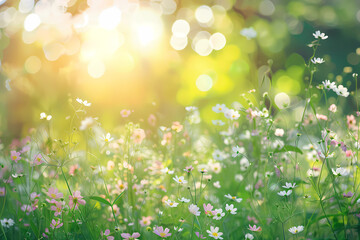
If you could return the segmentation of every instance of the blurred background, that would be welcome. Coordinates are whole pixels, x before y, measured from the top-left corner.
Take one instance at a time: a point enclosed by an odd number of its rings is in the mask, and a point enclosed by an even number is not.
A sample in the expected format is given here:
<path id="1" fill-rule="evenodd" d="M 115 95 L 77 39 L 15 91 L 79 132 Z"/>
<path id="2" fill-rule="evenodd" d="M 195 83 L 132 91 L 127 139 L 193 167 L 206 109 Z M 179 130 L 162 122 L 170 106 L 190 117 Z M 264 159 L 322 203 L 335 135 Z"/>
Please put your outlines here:
<path id="1" fill-rule="evenodd" d="M 326 62 L 320 66 L 315 78 L 315 84 L 329 78 L 354 90 L 356 85 L 351 81 L 351 74 L 358 71 L 360 59 L 360 1 L 350 0 L 194 0 L 151 0 L 145 1 L 125 0 L 0 0 L 0 54 L 1 58 L 0 97 L 0 127 L 3 136 L 18 136 L 39 121 L 40 112 L 45 112 L 52 115 L 54 120 L 62 123 L 67 116 L 73 114 L 70 102 L 78 97 L 93 103 L 87 114 L 100 117 L 107 128 L 121 123 L 120 110 L 125 109 L 134 110 L 129 119 L 145 119 L 155 112 L 160 124 L 168 124 L 183 117 L 185 111 L 184 106 L 197 105 L 205 122 L 210 122 L 215 115 L 210 108 L 217 103 L 230 104 L 235 101 L 243 102 L 241 95 L 251 89 L 260 89 L 259 95 L 271 88 L 273 92 L 285 92 L 291 97 L 303 95 L 307 76 L 305 64 L 312 55 L 312 49 L 307 46 L 313 39 L 312 33 L 319 29 L 330 37 L 322 43 L 316 56 L 324 58 Z M 272 81 L 265 86 L 259 86 L 265 75 Z M 267 71 L 270 62 L 272 74 Z"/>

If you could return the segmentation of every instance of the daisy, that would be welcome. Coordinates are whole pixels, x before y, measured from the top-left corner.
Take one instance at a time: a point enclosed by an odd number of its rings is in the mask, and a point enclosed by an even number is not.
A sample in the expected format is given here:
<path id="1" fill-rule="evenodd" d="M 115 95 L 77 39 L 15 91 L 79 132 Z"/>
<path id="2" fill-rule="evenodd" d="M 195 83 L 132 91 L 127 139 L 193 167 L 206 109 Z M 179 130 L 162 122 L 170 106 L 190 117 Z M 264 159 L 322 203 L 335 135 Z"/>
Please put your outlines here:
<path id="1" fill-rule="evenodd" d="M 47 115 L 45 112 L 41 112 L 43 113 L 40 113 L 40 119 L 43 120 L 48 120 L 48 121 L 52 119 L 52 116 L 51 115 Z"/>
<path id="2" fill-rule="evenodd" d="M 0 221 L 2 226 L 5 228 L 9 228 L 13 226 L 15 223 L 12 219 L 7 219 L 5 218 Z"/>
<path id="3" fill-rule="evenodd" d="M 136 232 L 131 235 L 128 233 L 122 233 L 121 236 L 124 240 L 138 240 L 138 239 L 140 236 L 140 234 Z"/>
<path id="4" fill-rule="evenodd" d="M 330 80 L 326 80 L 322 82 L 325 89 L 330 90 L 330 89 L 333 90 L 337 87 L 336 86 L 335 82 L 330 82 Z"/>
<path id="5" fill-rule="evenodd" d="M 115 138 L 111 137 L 110 133 L 105 134 L 107 135 L 103 135 L 101 139 L 105 142 L 105 143 L 110 142 Z"/>
<path id="6" fill-rule="evenodd" d="M 245 235 L 245 240 L 253 240 L 254 238 L 254 236 L 252 234 L 248 233 Z"/>
<path id="7" fill-rule="evenodd" d="M 216 212 L 212 211 L 213 207 L 211 204 L 207 204 L 206 206 L 204 202 L 203 206 L 205 214 L 208 215 L 212 216 L 212 215 Z"/>
<path id="8" fill-rule="evenodd" d="M 293 227 L 292 227 L 289 229 L 288 229 L 290 233 L 295 234 L 302 232 L 304 230 L 304 226 L 296 226 L 298 227 L 295 226 Z"/>
<path id="9" fill-rule="evenodd" d="M 219 227 L 215 227 L 215 228 L 212 226 L 210 226 L 210 230 L 207 230 L 207 232 L 209 235 L 211 237 L 215 239 L 224 239 L 220 236 L 224 234 L 221 232 L 219 232 Z"/>
<path id="10" fill-rule="evenodd" d="M 240 113 L 239 115 L 238 111 L 231 109 L 227 109 L 226 112 L 224 112 L 225 117 L 231 120 L 236 120 L 240 117 Z"/>
<path id="11" fill-rule="evenodd" d="M 190 202 L 190 199 L 187 199 L 183 197 L 180 199 L 179 197 L 178 200 L 183 203 L 187 203 Z"/>
<path id="12" fill-rule="evenodd" d="M 292 190 L 287 190 L 289 191 L 281 191 L 277 193 L 279 196 L 289 196 L 292 192 Z"/>
<path id="13" fill-rule="evenodd" d="M 163 169 L 160 171 L 166 174 L 172 174 L 175 172 L 172 170 L 173 171 L 169 170 L 167 167 Z"/>
<path id="14" fill-rule="evenodd" d="M 226 105 L 224 104 L 216 104 L 216 106 L 212 107 L 212 110 L 216 113 L 222 113 L 226 111 L 227 109 Z"/>
<path id="15" fill-rule="evenodd" d="M 335 171 L 332 167 L 332 173 L 336 176 L 345 176 L 349 175 L 350 172 L 348 172 L 350 171 L 344 168 L 340 167 L 338 169 L 337 167 Z"/>
<path id="16" fill-rule="evenodd" d="M 176 176 L 172 179 L 175 181 L 179 183 L 180 184 L 186 184 L 187 183 L 186 179 L 185 181 L 183 176 L 177 177 L 179 176 Z"/>
<path id="17" fill-rule="evenodd" d="M 20 152 L 12 151 L 11 150 L 10 155 L 11 159 L 17 163 L 21 158 L 20 155 L 22 154 Z"/>
<path id="18" fill-rule="evenodd" d="M 296 187 L 296 183 L 290 183 L 286 182 L 284 187 L 283 185 L 282 187 L 288 189 L 292 189 Z"/>
<path id="19" fill-rule="evenodd" d="M 340 96 L 347 97 L 349 96 L 349 93 L 347 88 L 342 85 L 339 85 L 338 87 L 334 89 L 335 93 Z"/>
<path id="20" fill-rule="evenodd" d="M 218 220 L 220 220 L 223 216 L 224 218 L 225 214 L 222 209 L 215 209 L 213 212 L 214 217 L 213 218 L 213 219 Z"/>
<path id="21" fill-rule="evenodd" d="M 121 116 L 125 118 L 126 117 L 127 117 L 131 114 L 131 110 L 125 109 L 124 109 L 120 111 Z"/>
<path id="22" fill-rule="evenodd" d="M 226 125 L 224 124 L 226 123 L 221 120 L 212 120 L 213 125 L 217 126 L 221 126 Z"/>
<path id="23" fill-rule="evenodd" d="M 239 203 L 242 201 L 242 198 L 237 198 L 236 196 L 232 196 L 229 194 L 225 195 L 224 196 L 229 199 L 230 199 Z"/>
<path id="24" fill-rule="evenodd" d="M 91 105 L 91 103 L 86 100 L 83 100 L 79 98 L 77 98 L 76 101 L 81 104 L 87 107 L 90 107 Z"/>
<path id="25" fill-rule="evenodd" d="M 313 57 L 315 58 L 311 59 L 311 62 L 315 64 L 321 64 L 325 62 L 323 58 L 317 58 Z"/>
<path id="26" fill-rule="evenodd" d="M 189 212 L 195 215 L 195 216 L 199 216 L 200 215 L 200 211 L 198 210 L 201 209 L 197 206 L 193 204 L 192 204 L 187 208 L 189 208 Z"/>
<path id="27" fill-rule="evenodd" d="M 165 204 L 170 207 L 177 207 L 179 203 L 174 202 L 169 199 L 165 201 Z"/>
<path id="28" fill-rule="evenodd" d="M 244 148 L 237 146 L 236 146 L 232 148 L 233 153 L 232 156 L 234 158 L 238 156 L 243 153 L 244 153 Z"/>
<path id="29" fill-rule="evenodd" d="M 234 205 L 232 204 L 230 205 L 226 204 L 225 210 L 231 214 L 235 215 L 237 212 L 236 213 L 237 209 L 238 208 L 234 208 Z"/>

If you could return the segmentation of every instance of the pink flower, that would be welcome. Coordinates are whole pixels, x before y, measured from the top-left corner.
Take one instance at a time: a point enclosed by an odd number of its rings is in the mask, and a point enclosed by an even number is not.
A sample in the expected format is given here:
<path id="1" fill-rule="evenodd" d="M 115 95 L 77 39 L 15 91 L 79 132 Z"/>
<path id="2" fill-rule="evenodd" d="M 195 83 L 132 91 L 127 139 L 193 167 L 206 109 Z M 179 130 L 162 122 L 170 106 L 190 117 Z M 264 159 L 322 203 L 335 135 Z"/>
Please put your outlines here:
<path id="1" fill-rule="evenodd" d="M 139 128 L 140 129 L 135 129 L 133 132 L 132 138 L 135 143 L 140 144 L 141 144 L 141 143 L 145 137 L 145 132 L 144 130 Z"/>
<path id="2" fill-rule="evenodd" d="M 154 127 L 156 123 L 156 119 L 155 115 L 151 114 L 148 118 L 148 121 L 149 125 L 150 125 Z"/>
<path id="3" fill-rule="evenodd" d="M 22 154 L 19 152 L 13 151 L 9 152 L 11 153 L 11 159 L 17 163 L 21 158 L 20 155 Z"/>
<path id="4" fill-rule="evenodd" d="M 346 152 L 346 157 L 350 157 L 354 155 L 353 154 L 351 150 L 346 150 L 345 154 Z"/>
<path id="5" fill-rule="evenodd" d="M 46 193 L 50 198 L 55 199 L 62 198 L 63 196 L 63 194 L 59 192 L 58 193 L 58 189 L 51 187 L 47 190 L 49 191 Z"/>
<path id="6" fill-rule="evenodd" d="M 179 124 L 181 123 L 177 121 L 175 122 L 173 122 L 172 127 L 171 126 L 172 130 L 174 130 L 176 132 L 181 132 L 183 128 L 183 125 Z"/>
<path id="7" fill-rule="evenodd" d="M 74 176 L 79 169 L 79 165 L 77 164 L 70 166 L 69 175 Z"/>
<path id="8" fill-rule="evenodd" d="M 202 233 L 201 236 L 199 232 L 195 232 L 196 236 L 201 239 L 206 239 L 206 237 L 203 237 Z"/>
<path id="9" fill-rule="evenodd" d="M 249 225 L 249 230 L 256 232 L 259 232 L 263 229 L 259 226 L 258 228 L 255 224 L 254 226 Z"/>
<path id="10" fill-rule="evenodd" d="M 154 231 L 153 232 L 157 235 L 164 238 L 171 236 L 171 233 L 168 232 L 171 231 L 167 228 L 165 228 L 165 231 L 162 226 L 160 227 L 156 227 Z"/>
<path id="11" fill-rule="evenodd" d="M 42 158 L 42 155 L 41 154 L 37 154 L 34 159 L 33 164 L 34 165 L 40 165 L 45 162 L 43 160 Z"/>
<path id="12" fill-rule="evenodd" d="M 350 191 L 348 193 L 344 193 L 343 196 L 343 197 L 347 198 L 351 198 L 354 194 Z"/>
<path id="13" fill-rule="evenodd" d="M 108 240 L 114 240 L 114 237 L 112 236 L 108 236 L 110 235 L 110 231 L 111 230 L 107 229 L 103 232 L 101 232 L 101 235 L 106 237 L 107 239 Z"/>
<path id="14" fill-rule="evenodd" d="M 172 137 L 172 133 L 170 132 L 166 133 L 163 135 L 163 140 L 161 141 L 161 145 L 163 145 L 170 144 Z"/>
<path id="15" fill-rule="evenodd" d="M 327 116 L 320 114 L 316 114 L 317 119 L 326 121 L 327 120 L 328 120 Z"/>
<path id="16" fill-rule="evenodd" d="M 133 240 L 137 240 L 138 237 L 140 237 L 140 234 L 136 232 L 131 235 L 128 233 L 122 233 L 121 236 L 123 238 L 126 240 L 131 240 L 129 239 Z"/>
<path id="17" fill-rule="evenodd" d="M 186 166 L 184 170 L 185 171 L 188 173 L 189 173 L 194 169 L 192 165 L 188 166 Z"/>
<path id="18" fill-rule="evenodd" d="M 69 196 L 69 204 L 70 208 L 73 208 L 74 207 L 76 211 L 78 208 L 79 204 L 84 205 L 86 204 L 86 202 L 81 195 L 80 191 L 75 191 L 73 194 L 73 196 Z"/>
<path id="19" fill-rule="evenodd" d="M 213 209 L 213 206 L 210 204 L 206 204 L 208 205 L 203 204 L 204 210 L 206 215 L 210 214 L 209 215 L 211 216 L 215 214 L 216 214 L 216 212 L 211 210 Z"/>
<path id="20" fill-rule="evenodd" d="M 48 238 L 48 235 L 46 233 L 49 233 L 49 229 L 47 228 L 45 228 L 45 233 L 42 234 L 44 236 L 42 237 Z"/>
<path id="21" fill-rule="evenodd" d="M 63 227 L 63 223 L 60 223 L 60 219 L 57 220 L 59 221 L 55 221 L 55 219 L 52 219 L 50 226 L 53 230 L 54 229 L 56 228 L 56 229 L 61 227 L 62 225 Z"/>
<path id="22" fill-rule="evenodd" d="M 347 124 L 349 129 L 355 128 L 356 123 L 356 119 L 355 119 L 354 115 L 348 115 L 347 118 Z"/>
<path id="23" fill-rule="evenodd" d="M 140 225 L 143 227 L 148 226 L 150 225 L 153 218 L 151 216 L 145 217 L 143 216 L 141 220 L 139 220 Z"/>
<path id="24" fill-rule="evenodd" d="M 0 196 L 5 196 L 6 192 L 6 191 L 5 187 L 0 187 Z"/>
<path id="25" fill-rule="evenodd" d="M 123 117 L 127 117 L 131 114 L 131 110 L 125 109 L 124 109 L 120 111 L 121 116 Z"/>
<path id="26" fill-rule="evenodd" d="M 54 205 L 52 205 L 51 208 L 52 211 L 55 211 L 54 215 L 57 216 L 59 216 L 62 212 L 62 208 L 63 204 L 59 201 L 54 203 L 56 204 Z"/>

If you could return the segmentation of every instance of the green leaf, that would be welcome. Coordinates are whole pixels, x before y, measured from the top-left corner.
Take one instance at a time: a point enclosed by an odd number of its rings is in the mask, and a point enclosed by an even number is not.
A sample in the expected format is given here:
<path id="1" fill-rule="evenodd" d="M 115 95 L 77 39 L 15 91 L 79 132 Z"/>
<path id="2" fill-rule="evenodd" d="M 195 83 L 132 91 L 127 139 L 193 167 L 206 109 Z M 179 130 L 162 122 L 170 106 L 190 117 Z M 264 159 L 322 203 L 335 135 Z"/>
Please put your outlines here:
<path id="1" fill-rule="evenodd" d="M 98 196 L 91 196 L 90 199 L 94 200 L 107 205 L 110 206 L 112 206 L 110 202 L 103 198 Z"/>
<path id="2" fill-rule="evenodd" d="M 122 196 L 124 194 L 125 190 L 122 192 L 121 192 L 113 202 L 112 205 L 116 204 L 116 203 Z"/>
<path id="3" fill-rule="evenodd" d="M 297 147 L 289 145 L 285 145 L 284 147 L 280 149 L 276 149 L 274 152 L 274 153 L 287 152 L 296 152 L 300 154 L 303 154 L 303 152 Z"/>

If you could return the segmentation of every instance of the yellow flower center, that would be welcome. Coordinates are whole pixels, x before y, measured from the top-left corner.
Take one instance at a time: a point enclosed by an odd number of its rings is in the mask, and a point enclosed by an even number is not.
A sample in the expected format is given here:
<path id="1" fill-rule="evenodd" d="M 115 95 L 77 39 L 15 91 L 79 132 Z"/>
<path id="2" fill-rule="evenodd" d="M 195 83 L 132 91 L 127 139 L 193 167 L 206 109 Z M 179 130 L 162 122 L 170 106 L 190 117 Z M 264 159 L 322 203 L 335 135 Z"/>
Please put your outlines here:
<path id="1" fill-rule="evenodd" d="M 177 181 L 182 182 L 182 180 L 180 179 Z"/>
<path id="2" fill-rule="evenodd" d="M 13 156 L 13 160 L 16 160 L 17 158 L 17 156 Z"/>
<path id="3" fill-rule="evenodd" d="M 56 198 L 56 194 L 52 193 L 51 196 L 52 198 Z"/>
<path id="4" fill-rule="evenodd" d="M 164 233 L 160 233 L 161 238 L 162 237 L 165 237 L 166 234 Z"/>
<path id="5" fill-rule="evenodd" d="M 231 198 L 234 200 L 237 198 L 234 196 Z"/>
<path id="6" fill-rule="evenodd" d="M 171 202 L 168 204 L 171 206 L 174 204 Z"/>
<path id="7" fill-rule="evenodd" d="M 214 232 L 211 234 L 214 236 L 218 236 L 218 233 Z"/>

